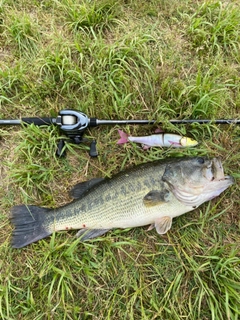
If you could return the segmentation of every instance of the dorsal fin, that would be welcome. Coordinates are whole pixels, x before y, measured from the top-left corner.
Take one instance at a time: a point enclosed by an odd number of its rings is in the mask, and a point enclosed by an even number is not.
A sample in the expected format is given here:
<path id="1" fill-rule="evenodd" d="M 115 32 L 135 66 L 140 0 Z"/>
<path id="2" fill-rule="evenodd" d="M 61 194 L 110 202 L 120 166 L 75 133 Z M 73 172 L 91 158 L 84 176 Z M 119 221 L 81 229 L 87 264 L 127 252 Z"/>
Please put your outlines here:
<path id="1" fill-rule="evenodd" d="M 69 193 L 71 197 L 75 198 L 73 199 L 77 199 L 79 198 L 87 191 L 97 184 L 104 180 L 104 178 L 94 178 L 92 179 L 87 181 L 81 182 L 77 184 L 71 189 Z"/>

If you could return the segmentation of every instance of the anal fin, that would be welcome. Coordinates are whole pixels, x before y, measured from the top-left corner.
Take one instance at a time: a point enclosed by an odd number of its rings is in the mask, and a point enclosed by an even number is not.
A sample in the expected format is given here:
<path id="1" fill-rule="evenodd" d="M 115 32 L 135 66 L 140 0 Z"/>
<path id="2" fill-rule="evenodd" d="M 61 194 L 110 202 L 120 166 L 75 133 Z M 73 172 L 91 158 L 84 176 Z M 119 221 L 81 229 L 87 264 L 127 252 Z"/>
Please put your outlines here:
<path id="1" fill-rule="evenodd" d="M 81 241 L 83 241 L 94 238 L 98 237 L 104 234 L 110 230 L 112 229 L 81 229 L 77 232 L 76 237 L 81 237 Z"/>

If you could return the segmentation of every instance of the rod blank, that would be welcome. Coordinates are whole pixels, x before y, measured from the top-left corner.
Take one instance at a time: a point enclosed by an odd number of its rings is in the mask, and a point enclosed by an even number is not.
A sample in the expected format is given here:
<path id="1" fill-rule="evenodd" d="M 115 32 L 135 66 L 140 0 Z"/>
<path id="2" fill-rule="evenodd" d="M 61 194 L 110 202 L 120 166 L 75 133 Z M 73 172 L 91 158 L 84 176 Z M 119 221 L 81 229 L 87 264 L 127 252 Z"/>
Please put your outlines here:
<path id="1" fill-rule="evenodd" d="M 205 119 L 184 119 L 182 120 L 169 120 L 168 122 L 172 123 L 173 124 L 190 124 L 194 123 L 205 124 L 211 123 L 216 124 L 240 124 L 240 119 L 219 119 L 215 120 Z M 164 122 L 159 121 L 158 122 L 154 120 L 98 120 L 97 118 L 96 123 L 98 125 L 103 125 L 122 124 L 154 124 L 158 123 L 160 124 Z"/>
<path id="2" fill-rule="evenodd" d="M 17 120 L 18 119 L 12 120 L 8 119 L 4 120 L 0 120 L 0 125 L 20 125 L 23 123 L 31 124 L 32 123 L 38 126 L 56 124 L 56 118 L 42 117 L 31 117 L 29 118 L 24 118 Z M 118 125 L 116 124 L 122 125 L 133 124 L 137 125 L 150 124 L 159 124 L 163 123 L 162 121 L 150 120 L 100 120 L 95 118 L 91 118 L 89 122 L 90 122 L 90 126 L 107 125 Z M 177 120 L 174 119 L 165 121 L 173 124 L 191 124 L 195 123 L 202 124 L 206 124 L 210 123 L 215 124 L 229 124 L 227 125 L 236 124 L 240 124 L 240 119 L 218 119 L 214 120 L 206 119 L 187 119 Z"/>
<path id="3" fill-rule="evenodd" d="M 0 125 L 19 125 L 23 122 L 21 120 L 0 120 Z"/>

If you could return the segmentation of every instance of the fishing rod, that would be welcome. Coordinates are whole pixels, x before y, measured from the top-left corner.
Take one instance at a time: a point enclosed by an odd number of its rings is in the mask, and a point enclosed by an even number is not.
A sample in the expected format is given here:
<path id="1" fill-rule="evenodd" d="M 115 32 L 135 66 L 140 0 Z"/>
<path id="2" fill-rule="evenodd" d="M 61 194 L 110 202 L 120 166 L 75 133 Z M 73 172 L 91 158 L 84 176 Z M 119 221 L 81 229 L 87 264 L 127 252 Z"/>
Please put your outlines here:
<path id="1" fill-rule="evenodd" d="M 79 144 L 86 141 L 83 137 L 84 131 L 89 127 L 94 127 L 102 125 L 126 125 L 131 124 L 135 125 L 152 124 L 158 123 L 159 124 L 164 122 L 153 120 L 102 120 L 95 118 L 90 118 L 85 114 L 81 112 L 74 110 L 70 110 L 66 109 L 59 112 L 56 118 L 46 117 L 33 117 L 23 118 L 16 120 L 0 120 L 0 125 L 14 125 L 29 124 L 33 124 L 37 126 L 52 125 L 57 125 L 65 134 L 70 140 L 61 139 L 58 144 L 56 153 L 58 157 L 64 156 L 63 150 L 65 143 L 65 141 L 69 141 L 75 144 Z M 182 120 L 169 120 L 168 122 L 172 124 L 190 124 L 195 123 L 202 124 L 206 124 L 210 123 L 215 124 L 240 124 L 240 119 L 220 119 L 216 120 L 202 119 L 184 119 Z M 97 156 L 96 142 L 95 140 L 91 142 L 89 155 L 92 157 Z"/>

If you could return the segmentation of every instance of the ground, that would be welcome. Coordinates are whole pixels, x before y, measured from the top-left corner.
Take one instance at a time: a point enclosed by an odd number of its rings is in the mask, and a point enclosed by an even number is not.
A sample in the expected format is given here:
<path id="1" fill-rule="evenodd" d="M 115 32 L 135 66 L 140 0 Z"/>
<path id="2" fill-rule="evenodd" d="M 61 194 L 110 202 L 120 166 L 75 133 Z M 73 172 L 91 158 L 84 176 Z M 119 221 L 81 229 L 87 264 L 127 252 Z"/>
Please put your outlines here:
<path id="1" fill-rule="evenodd" d="M 78 145 L 67 144 L 67 156 L 60 159 L 55 156 L 57 142 L 65 136 L 56 127 L 0 126 L 0 199 L 0 270 L 0 315 L 2 319 L 220 319 L 239 319 L 240 265 L 239 246 L 240 242 L 239 197 L 239 125 L 171 125 L 169 119 L 239 119 L 240 101 L 240 49 L 240 10 L 238 1 L 174 1 L 106 0 L 90 1 L 64 0 L 60 1 L 2 0 L 0 4 L 0 119 L 15 119 L 38 116 L 56 116 L 61 109 L 76 109 L 99 119 L 155 119 L 162 122 L 160 127 L 166 132 L 178 133 L 196 139 L 199 143 L 198 147 L 184 149 L 156 148 L 144 151 L 135 144 L 117 145 L 119 126 L 100 126 L 86 131 L 85 138 L 96 139 L 99 157 L 89 158 L 89 143 Z M 168 235 L 160 236 L 153 230 L 147 232 L 147 227 L 128 230 L 115 230 L 100 238 L 84 243 L 75 239 L 75 232 L 62 232 L 22 249 L 11 249 L 12 226 L 9 220 L 11 206 L 24 203 L 48 207 L 58 207 L 71 201 L 69 191 L 76 183 L 96 177 L 110 177 L 121 170 L 140 163 L 165 158 L 197 155 L 222 158 L 225 173 L 235 177 L 235 184 L 218 197 L 190 213 L 175 219 Z M 158 126 L 128 126 L 120 127 L 130 135 L 151 135 Z"/>

